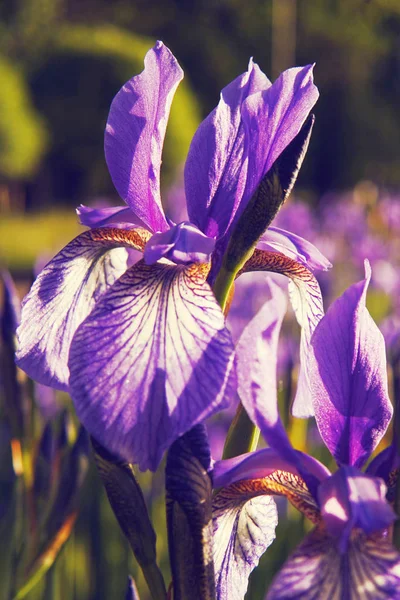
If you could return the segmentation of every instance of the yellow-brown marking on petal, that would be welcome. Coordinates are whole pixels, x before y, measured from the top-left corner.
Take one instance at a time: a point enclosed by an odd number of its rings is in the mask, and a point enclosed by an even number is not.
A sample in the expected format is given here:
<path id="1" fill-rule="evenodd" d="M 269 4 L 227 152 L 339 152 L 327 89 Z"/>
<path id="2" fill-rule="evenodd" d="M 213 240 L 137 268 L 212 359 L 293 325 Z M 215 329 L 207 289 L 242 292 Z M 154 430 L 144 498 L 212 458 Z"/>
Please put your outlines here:
<path id="1" fill-rule="evenodd" d="M 292 279 L 300 279 L 306 282 L 313 282 L 317 283 L 313 273 L 303 264 L 279 252 L 268 251 L 257 249 L 255 249 L 251 257 L 245 264 L 243 268 L 239 271 L 238 276 L 243 273 L 255 271 L 268 271 L 281 274 L 287 276 Z"/>
<path id="2" fill-rule="evenodd" d="M 195 281 L 203 282 L 206 281 L 208 275 L 211 267 L 211 263 L 194 263 L 189 265 L 186 269 L 186 273 L 189 278 Z"/>
<path id="3" fill-rule="evenodd" d="M 267 477 L 253 480 L 242 480 L 230 485 L 219 492 L 216 497 L 217 502 L 219 496 L 236 498 L 240 496 L 249 498 L 265 494 L 270 495 L 284 495 L 290 502 L 294 506 L 312 522 L 317 525 L 321 520 L 320 510 L 302 478 L 291 473 L 283 471 L 277 470 Z"/>
<path id="4" fill-rule="evenodd" d="M 148 240 L 152 237 L 152 233 L 143 228 L 130 229 L 110 228 L 99 228 L 95 229 L 91 229 L 88 233 L 94 242 L 100 243 L 114 243 L 117 245 L 131 248 L 136 250 L 143 251 Z"/>

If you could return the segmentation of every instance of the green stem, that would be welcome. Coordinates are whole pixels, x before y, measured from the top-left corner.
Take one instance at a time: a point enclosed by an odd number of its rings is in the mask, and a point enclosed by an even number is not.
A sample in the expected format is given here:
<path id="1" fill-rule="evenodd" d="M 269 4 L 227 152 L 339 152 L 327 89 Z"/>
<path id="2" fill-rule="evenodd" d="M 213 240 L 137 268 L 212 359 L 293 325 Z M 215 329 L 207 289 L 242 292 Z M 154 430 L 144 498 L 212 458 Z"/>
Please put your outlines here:
<path id="1" fill-rule="evenodd" d="M 152 598 L 154 600 L 166 600 L 167 594 L 164 581 L 163 576 L 159 568 L 155 562 L 147 565 L 140 564 L 141 568 Z"/>
<path id="2" fill-rule="evenodd" d="M 223 455 L 223 459 L 231 458 L 249 452 L 254 451 L 257 447 L 260 431 L 251 421 L 242 405 L 243 404 L 239 404 L 236 415 L 230 426 L 224 448 Z M 235 271 L 229 271 L 223 264 L 216 278 L 213 288 L 214 294 L 222 309 L 225 315 L 227 312 L 227 303 L 229 299 L 231 290 L 238 272 L 246 261 L 248 257 L 247 254 L 238 265 Z"/>
<path id="3" fill-rule="evenodd" d="M 222 267 L 218 274 L 216 278 L 214 283 L 213 290 L 214 294 L 224 313 L 225 311 L 230 292 L 235 280 L 236 273 L 229 271 L 224 267 Z"/>
<path id="4" fill-rule="evenodd" d="M 228 433 L 223 452 L 223 459 L 227 459 L 249 452 L 256 450 L 259 438 L 260 431 L 252 422 L 246 412 L 242 404 L 239 404 L 237 411 Z"/>

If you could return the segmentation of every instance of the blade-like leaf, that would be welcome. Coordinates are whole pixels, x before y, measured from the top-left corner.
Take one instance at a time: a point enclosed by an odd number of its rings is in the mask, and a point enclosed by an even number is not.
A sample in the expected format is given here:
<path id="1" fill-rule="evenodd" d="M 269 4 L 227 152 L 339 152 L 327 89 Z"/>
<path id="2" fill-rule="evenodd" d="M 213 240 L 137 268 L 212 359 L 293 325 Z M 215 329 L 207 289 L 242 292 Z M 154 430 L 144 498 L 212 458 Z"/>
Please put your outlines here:
<path id="1" fill-rule="evenodd" d="M 170 560 L 173 577 L 173 600 L 191 600 L 195 598 L 203 600 L 215 600 L 215 589 L 212 541 L 213 532 L 212 517 L 212 485 L 208 470 L 210 466 L 210 458 L 208 444 L 204 427 L 200 424 L 176 441 L 170 448 L 167 458 L 166 472 L 167 518 Z"/>
<path id="2" fill-rule="evenodd" d="M 142 569 L 150 590 L 157 594 L 153 597 L 162 597 L 166 595 L 166 590 L 162 575 L 156 563 L 156 536 L 150 520 L 145 502 L 140 486 L 135 477 L 132 465 L 113 456 L 96 441 L 92 437 L 92 443 L 94 451 L 96 464 L 107 493 L 110 504 L 121 528 L 128 540 L 135 556 Z"/>

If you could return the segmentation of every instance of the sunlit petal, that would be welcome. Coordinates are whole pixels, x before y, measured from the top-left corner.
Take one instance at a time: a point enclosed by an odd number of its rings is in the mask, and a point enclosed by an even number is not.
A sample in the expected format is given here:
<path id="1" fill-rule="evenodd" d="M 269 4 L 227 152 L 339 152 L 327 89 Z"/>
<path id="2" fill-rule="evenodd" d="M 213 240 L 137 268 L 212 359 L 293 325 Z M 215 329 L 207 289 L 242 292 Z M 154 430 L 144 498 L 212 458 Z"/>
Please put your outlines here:
<path id="1" fill-rule="evenodd" d="M 310 349 L 311 337 L 317 325 L 324 314 L 321 291 L 316 278 L 306 266 L 278 252 L 272 252 L 256 249 L 243 268 L 242 272 L 257 271 L 268 271 L 278 273 L 286 276 L 290 279 L 289 288 L 290 299 L 298 322 L 301 327 L 300 362 L 300 370 L 297 391 L 292 410 L 295 417 L 306 417 L 314 415 L 314 409 L 310 397 L 307 360 Z"/>
<path id="2" fill-rule="evenodd" d="M 290 488 L 294 494 L 293 488 L 294 482 L 301 482 L 301 486 L 306 486 L 293 462 L 284 459 L 276 449 L 266 448 L 226 460 L 216 461 L 213 472 L 214 484 L 215 487 L 225 487 L 238 481 L 250 479 L 261 479 L 276 482 L 276 477 L 280 478 L 282 486 Z M 318 481 L 322 481 L 330 476 L 329 470 L 317 460 L 303 453 L 296 451 L 298 459 L 302 466 L 302 469 L 310 473 Z M 284 474 L 278 477 L 277 473 Z M 307 494 L 312 498 L 310 492 Z M 314 499 L 312 503 L 316 506 Z"/>
<path id="3" fill-rule="evenodd" d="M 93 228 L 95 227 L 112 226 L 120 225 L 127 226 L 137 226 L 146 228 L 146 226 L 128 206 L 95 208 L 89 207 L 81 204 L 76 210 L 77 214 L 82 225 Z"/>
<path id="4" fill-rule="evenodd" d="M 211 254 L 215 245 L 215 240 L 206 236 L 196 227 L 188 222 L 183 222 L 178 225 L 174 225 L 168 231 L 154 234 L 145 247 L 144 257 L 146 264 L 152 264 L 163 258 L 170 260 L 176 264 L 188 264 L 192 262 L 201 263 L 208 263 L 211 259 Z"/>
<path id="5" fill-rule="evenodd" d="M 75 335 L 70 354 L 71 388 L 78 415 L 89 431 L 104 446 L 128 461 L 138 463 L 141 469 L 156 469 L 166 448 L 178 437 L 213 413 L 229 405 L 236 380 L 234 365 L 234 348 L 222 312 L 205 280 L 209 269 L 205 265 L 179 266 L 158 263 L 150 266 L 140 262 L 126 272 L 99 301 L 93 311 L 80 327 Z"/>
<path id="6" fill-rule="evenodd" d="M 17 355 L 17 363 L 28 375 L 40 383 L 60 389 L 68 389 L 69 374 L 68 359 L 70 344 L 77 328 L 90 312 L 99 298 L 126 269 L 127 252 L 122 246 L 129 248 L 143 249 L 146 238 L 149 234 L 143 230 L 125 232 L 118 229 L 100 229 L 87 231 L 76 238 L 61 250 L 48 264 L 38 276 L 23 304 L 21 324 L 18 330 L 19 348 Z"/>
<path id="7" fill-rule="evenodd" d="M 297 135 L 317 100 L 319 95 L 318 89 L 313 82 L 313 65 L 288 69 L 282 73 L 272 86 L 248 96 L 242 106 L 242 116 L 245 132 L 245 154 L 249 161 L 247 178 L 243 201 L 244 204 L 249 200 L 262 178 L 268 171 L 283 151 Z"/>
<path id="8" fill-rule="evenodd" d="M 242 600 L 246 592 L 250 573 L 257 565 L 261 556 L 271 544 L 275 538 L 275 531 L 278 521 L 276 505 L 272 497 L 251 482 L 246 486 L 235 485 L 220 491 L 215 497 L 213 503 L 214 545 L 214 565 L 216 578 L 217 600 Z"/>
<path id="9" fill-rule="evenodd" d="M 161 155 L 170 108 L 175 91 L 183 76 L 183 72 L 172 54 L 160 41 L 145 56 L 145 68 L 141 74 L 130 79 L 122 88 L 112 102 L 105 133 L 105 155 L 110 174 L 118 192 L 138 218 L 153 232 L 164 231 L 168 229 L 160 198 L 160 177 Z"/>
<path id="10" fill-rule="evenodd" d="M 195 134 L 190 147 L 185 167 L 185 187 L 190 221 L 197 225 L 203 232 L 212 237 L 222 237 L 232 221 L 243 194 L 247 176 L 247 159 L 244 155 L 244 132 L 241 116 L 241 107 L 247 96 L 271 86 L 270 82 L 257 65 L 250 61 L 248 70 L 238 77 L 222 90 L 219 104 L 201 124 Z"/>
<path id="11" fill-rule="evenodd" d="M 381 536 L 369 537 L 359 532 L 354 532 L 347 553 L 340 554 L 327 533 L 318 527 L 310 534 L 291 556 L 276 576 L 268 593 L 266 600 L 400 600 L 400 554 Z"/>
<path id="12" fill-rule="evenodd" d="M 374 450 L 387 429 L 393 410 L 388 394 L 385 350 L 384 339 L 365 306 L 367 290 L 371 274 L 369 263 L 366 263 L 366 279 L 350 287 L 341 297 L 334 302 L 318 326 L 313 337 L 311 352 L 309 357 L 311 390 L 316 419 L 321 436 L 338 463 L 361 467 Z"/>
<path id="13" fill-rule="evenodd" d="M 325 525 L 333 540 L 341 552 L 346 551 L 349 537 L 354 529 L 361 529 L 368 534 L 385 529 L 392 524 L 396 516 L 386 499 L 387 488 L 381 479 L 364 474 L 353 467 L 342 467 L 320 485 L 318 491 L 318 497 Z"/>
<path id="14" fill-rule="evenodd" d="M 279 252 L 306 265 L 311 270 L 317 269 L 326 270 L 332 266 L 329 260 L 312 244 L 303 238 L 293 233 L 276 227 L 270 226 L 261 238 L 257 245 L 257 249 Z"/>

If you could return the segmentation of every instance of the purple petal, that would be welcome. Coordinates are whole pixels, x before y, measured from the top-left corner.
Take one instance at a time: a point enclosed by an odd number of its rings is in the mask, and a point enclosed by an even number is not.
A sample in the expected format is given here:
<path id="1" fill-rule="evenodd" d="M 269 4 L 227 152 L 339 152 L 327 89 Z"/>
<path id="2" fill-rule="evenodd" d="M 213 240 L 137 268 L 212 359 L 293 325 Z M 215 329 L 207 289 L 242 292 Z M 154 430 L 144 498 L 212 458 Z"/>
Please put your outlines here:
<path id="1" fill-rule="evenodd" d="M 242 117 L 245 130 L 245 156 L 249 158 L 248 173 L 244 195 L 241 205 L 241 211 L 253 194 L 262 178 L 269 170 L 279 156 L 299 132 L 307 117 L 317 100 L 319 95 L 317 87 L 313 84 L 313 64 L 304 67 L 292 68 L 284 71 L 271 87 L 247 97 L 242 107 Z"/>
<path id="2" fill-rule="evenodd" d="M 105 135 L 105 155 L 111 177 L 119 194 L 127 203 L 137 218 L 141 220 L 151 232 L 166 231 L 168 227 L 162 207 L 160 193 L 160 177 L 161 155 L 170 108 L 177 86 L 183 77 L 183 73 L 174 56 L 160 41 L 145 56 L 145 68 L 141 74 L 134 77 L 125 84 L 113 100 L 108 118 Z"/>
<path id="3" fill-rule="evenodd" d="M 91 208 L 81 204 L 76 210 L 78 216 L 81 224 L 90 228 L 116 225 L 123 226 L 130 226 L 135 225 L 146 229 L 146 226 L 129 207 L 113 207 Z"/>
<path id="4" fill-rule="evenodd" d="M 386 448 L 375 457 L 368 466 L 366 470 L 366 473 L 373 476 L 382 478 L 388 487 L 387 499 L 394 500 L 395 490 L 400 470 L 400 455 L 397 447 L 398 441 L 394 438 L 393 442 L 390 446 Z"/>
<path id="5" fill-rule="evenodd" d="M 324 314 L 321 291 L 318 282 L 310 270 L 304 265 L 280 253 L 256 249 L 245 265 L 242 272 L 257 271 L 268 271 L 278 273 L 286 276 L 290 279 L 289 286 L 289 296 L 298 322 L 301 327 L 300 362 L 300 370 L 297 391 L 292 410 L 294 417 L 306 417 L 313 416 L 314 411 L 310 397 L 307 364 L 311 341 L 311 337 L 318 323 Z"/>
<path id="6" fill-rule="evenodd" d="M 319 485 L 318 493 L 322 516 L 328 532 L 336 542 L 340 552 L 344 553 L 347 549 L 351 533 L 354 528 L 361 529 L 367 534 L 383 530 L 390 526 L 397 517 L 385 497 L 387 488 L 381 479 L 366 475 L 351 467 L 342 467 L 333 475 Z"/>
<path id="7" fill-rule="evenodd" d="M 299 456 L 292 446 L 279 416 L 277 390 L 277 354 L 278 338 L 287 303 L 285 294 L 277 284 L 269 282 L 271 297 L 246 327 L 237 345 L 236 351 L 237 357 L 238 391 L 242 403 L 251 420 L 259 427 L 267 443 L 279 453 L 281 457 L 291 463 L 306 481 L 313 494 L 316 490 L 316 482 L 303 467 Z"/>
<path id="8" fill-rule="evenodd" d="M 201 124 L 194 136 L 190 147 L 185 167 L 185 187 L 188 206 L 189 219 L 207 235 L 211 237 L 222 237 L 231 223 L 243 195 L 247 172 L 247 162 L 244 155 L 244 131 L 241 114 L 242 106 L 247 96 L 270 87 L 271 83 L 255 63 L 250 61 L 247 72 L 238 77 L 222 90 L 219 104 Z"/>
<path id="9" fill-rule="evenodd" d="M 166 232 L 154 234 L 145 247 L 144 257 L 146 264 L 153 264 L 162 258 L 168 259 L 176 264 L 201 263 L 206 263 L 210 262 L 212 252 L 215 245 L 215 240 L 208 237 L 193 225 L 187 222 L 184 222 L 174 226 Z"/>
<path id="10" fill-rule="evenodd" d="M 367 290 L 371 274 L 369 263 L 365 262 L 366 276 L 365 280 L 353 285 L 338 299 L 334 302 L 314 333 L 309 359 L 311 392 L 318 427 L 324 441 L 339 465 L 350 465 L 361 467 L 374 450 L 387 429 L 393 410 L 388 396 L 385 349 L 383 337 L 371 317 L 365 305 Z"/>
<path id="11" fill-rule="evenodd" d="M 312 270 L 328 270 L 333 266 L 328 259 L 312 244 L 303 238 L 293 233 L 276 227 L 270 226 L 261 238 L 256 247 L 262 250 L 271 250 L 276 252 L 280 252 L 292 259 L 302 263 Z"/>
<path id="12" fill-rule="evenodd" d="M 277 574 L 267 595 L 266 600 L 341 600 L 400 600 L 400 554 L 382 537 L 368 537 L 360 532 L 354 533 L 347 553 L 341 555 L 326 532 L 317 528 L 310 533 Z"/>
<path id="13" fill-rule="evenodd" d="M 252 570 L 257 566 L 262 555 L 275 539 L 275 529 L 278 523 L 278 516 L 275 502 L 271 496 L 259 492 L 258 488 L 252 489 L 250 484 L 244 489 L 237 485 L 220 491 L 215 497 L 213 503 L 214 543 L 214 563 L 216 582 L 217 600 L 243 600 L 247 589 L 249 576 Z"/>
<path id="14" fill-rule="evenodd" d="M 187 267 L 162 264 L 148 266 L 140 262 L 128 270 L 101 299 L 75 335 L 70 354 L 71 392 L 79 417 L 93 436 L 108 449 L 128 461 L 138 463 L 141 469 L 156 469 L 166 448 L 178 437 L 213 413 L 229 406 L 236 380 L 234 366 L 234 349 L 222 312 L 205 280 L 208 270 L 199 265 Z"/>
<path id="15" fill-rule="evenodd" d="M 241 480 L 248 479 L 258 479 L 267 477 L 277 471 L 283 472 L 299 477 L 299 473 L 296 467 L 291 460 L 284 459 L 276 449 L 266 448 L 250 453 L 246 454 L 226 460 L 216 461 L 213 472 L 214 487 L 224 487 Z M 321 481 L 330 476 L 329 470 L 317 460 L 303 453 L 296 451 L 303 468 L 313 475 L 317 480 Z"/>
<path id="16" fill-rule="evenodd" d="M 278 285 L 271 281 L 266 283 L 270 291 L 271 299 L 265 303 L 258 313 L 245 328 L 238 342 L 236 350 L 237 360 L 238 390 L 241 401 L 250 418 L 260 429 L 267 443 L 282 454 L 291 456 L 294 452 L 280 418 L 278 410 L 277 393 L 277 350 L 279 333 L 286 310 L 287 303 L 285 294 Z"/>
<path id="17" fill-rule="evenodd" d="M 61 250 L 48 264 L 38 276 L 23 303 L 21 323 L 18 329 L 19 347 L 17 354 L 17 364 L 32 378 L 45 385 L 59 389 L 68 390 L 69 373 L 68 360 L 70 344 L 77 328 L 90 312 L 98 299 L 126 269 L 127 251 L 110 239 L 96 240 L 96 229 L 81 234 Z M 105 237 L 108 230 L 101 230 Z"/>

